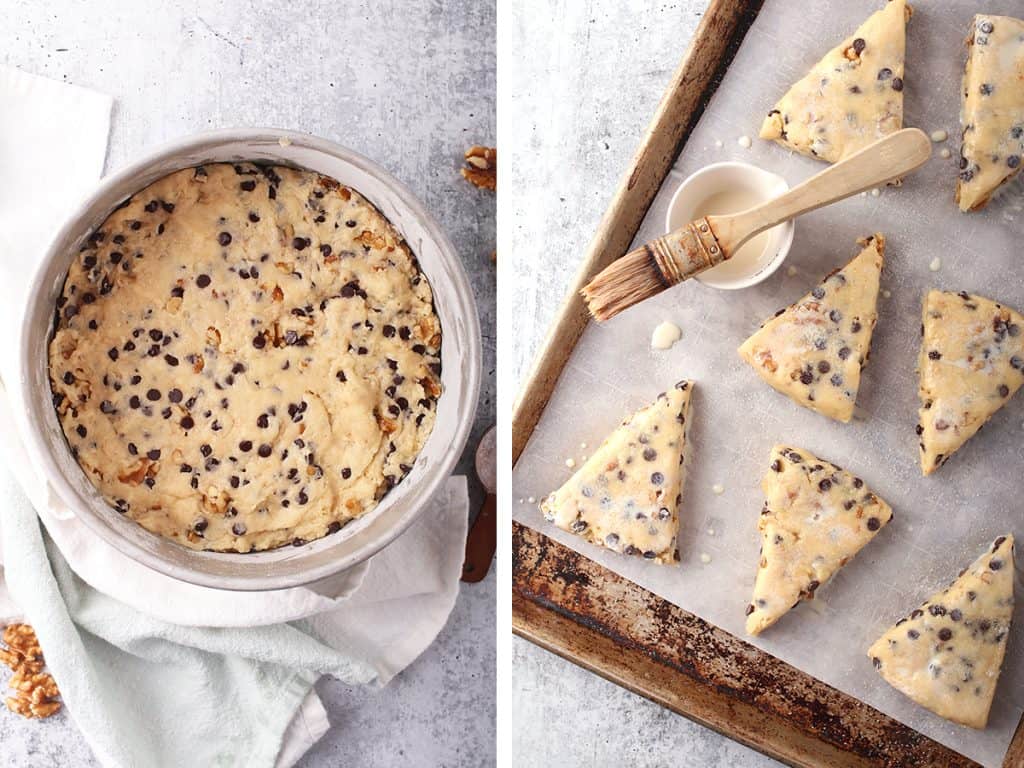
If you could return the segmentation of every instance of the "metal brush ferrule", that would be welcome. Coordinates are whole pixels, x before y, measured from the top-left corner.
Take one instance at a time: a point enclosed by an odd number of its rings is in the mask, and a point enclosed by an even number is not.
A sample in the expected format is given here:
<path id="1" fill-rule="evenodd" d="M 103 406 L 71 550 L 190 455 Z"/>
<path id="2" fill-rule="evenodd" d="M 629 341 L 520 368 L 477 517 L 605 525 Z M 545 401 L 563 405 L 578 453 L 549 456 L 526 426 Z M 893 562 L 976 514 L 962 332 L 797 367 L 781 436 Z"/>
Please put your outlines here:
<path id="1" fill-rule="evenodd" d="M 700 273 L 724 261 L 727 257 L 714 234 L 706 217 L 691 223 L 654 241 L 648 246 L 663 277 L 668 285 L 675 285 Z"/>

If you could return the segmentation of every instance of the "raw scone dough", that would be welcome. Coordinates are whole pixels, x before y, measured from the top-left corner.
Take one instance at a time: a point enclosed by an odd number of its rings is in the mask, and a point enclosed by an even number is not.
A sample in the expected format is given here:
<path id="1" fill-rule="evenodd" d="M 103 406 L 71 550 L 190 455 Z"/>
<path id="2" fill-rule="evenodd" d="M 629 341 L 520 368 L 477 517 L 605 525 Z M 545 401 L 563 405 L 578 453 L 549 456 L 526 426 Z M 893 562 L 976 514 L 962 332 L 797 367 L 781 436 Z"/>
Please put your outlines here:
<path id="1" fill-rule="evenodd" d="M 1019 172 L 1024 151 L 1024 22 L 1010 17 L 979 15 L 974 18 L 971 33 L 967 40 L 968 52 L 963 81 L 963 99 L 961 115 L 962 135 L 960 167 L 956 195 L 961 210 L 966 211 L 984 207 L 995 190 Z"/>
<path id="2" fill-rule="evenodd" d="M 147 529 L 195 549 L 251 551 L 319 538 L 365 513 L 408 472 L 432 428 L 439 385 L 441 332 L 429 285 L 404 241 L 377 209 L 356 192 L 315 173 L 244 163 L 211 165 L 174 172 L 132 197 L 95 231 L 72 264 L 58 306 L 58 326 L 49 351 L 51 384 L 60 421 L 77 461 L 108 502 Z"/>
<path id="3" fill-rule="evenodd" d="M 773 624 L 801 600 L 813 598 L 815 591 L 865 546 L 892 518 L 891 508 L 868 488 L 860 478 L 803 450 L 777 445 L 772 449 L 770 467 L 761 482 L 766 501 L 757 525 L 762 537 L 761 556 L 752 600 L 747 609 L 746 631 L 755 636 Z"/>
<path id="4" fill-rule="evenodd" d="M 923 475 L 930 475 L 972 436 L 1014 395 L 1024 382 L 1024 316 L 987 298 L 933 290 L 925 297 L 922 321 L 922 342 L 919 357 L 919 395 L 921 404 L 917 429 Z"/>
<path id="5" fill-rule="evenodd" d="M 902 127 L 905 43 L 905 27 L 912 9 L 902 0 L 892 0 L 865 21 L 854 34 L 832 50 L 789 90 L 767 115 L 759 135 L 802 154 L 831 162 L 836 162 Z"/>
<path id="6" fill-rule="evenodd" d="M 1004 657 L 1013 611 L 1013 537 L 1009 535 L 997 538 L 991 549 L 981 556 L 946 589 L 936 594 L 879 638 L 867 652 L 877 670 L 889 684 L 916 702 L 942 717 L 975 728 L 985 728 Z"/>
<path id="7" fill-rule="evenodd" d="M 873 330 L 877 319 L 876 307 L 885 246 L 884 236 L 877 234 L 857 242 L 862 246 L 862 252 L 844 267 L 834 272 L 804 297 L 769 320 L 739 348 L 739 353 L 767 383 L 799 404 L 842 422 L 851 420 L 859 388 L 861 370 L 868 357 Z"/>
<path id="8" fill-rule="evenodd" d="M 626 419 L 562 487 L 542 501 L 541 508 L 546 518 L 561 528 L 581 536 L 592 543 L 628 555 L 637 555 L 661 564 L 670 564 L 678 561 L 677 540 L 679 526 L 677 509 L 681 501 L 685 477 L 684 456 L 692 383 L 682 381 L 651 404 Z"/>

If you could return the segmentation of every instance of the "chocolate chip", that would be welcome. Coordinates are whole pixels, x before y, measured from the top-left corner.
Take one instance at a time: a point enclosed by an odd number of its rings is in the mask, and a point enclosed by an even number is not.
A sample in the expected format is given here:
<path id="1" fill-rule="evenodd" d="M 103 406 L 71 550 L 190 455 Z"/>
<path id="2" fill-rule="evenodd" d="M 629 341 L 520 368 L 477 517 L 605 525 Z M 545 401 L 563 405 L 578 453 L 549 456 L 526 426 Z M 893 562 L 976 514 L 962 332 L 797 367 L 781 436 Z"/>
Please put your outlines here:
<path id="1" fill-rule="evenodd" d="M 259 447 L 257 452 L 260 457 L 265 458 L 269 457 L 272 452 L 272 447 L 268 444 L 261 444 Z"/>
<path id="2" fill-rule="evenodd" d="M 650 478 L 652 484 L 657 485 L 661 485 L 664 481 L 664 475 L 660 472 L 653 472 Z"/>
<path id="3" fill-rule="evenodd" d="M 243 191 L 253 191 L 256 187 L 256 182 L 253 180 L 247 180 L 240 183 L 239 186 Z"/>
<path id="4" fill-rule="evenodd" d="M 811 293 L 815 299 L 820 300 L 824 298 L 825 294 L 825 288 L 819 285 L 814 288 Z"/>
<path id="5" fill-rule="evenodd" d="M 1009 155 L 1007 158 L 1007 166 L 1012 169 L 1017 169 L 1020 165 L 1021 159 L 1019 155 Z"/>
<path id="6" fill-rule="evenodd" d="M 915 640 L 919 638 L 919 632 L 914 629 L 909 629 L 907 633 L 908 639 Z"/>
<path id="7" fill-rule="evenodd" d="M 241 536 L 245 534 L 247 530 L 246 524 L 240 521 L 236 522 L 232 525 L 232 533 L 237 536 Z"/>
<path id="8" fill-rule="evenodd" d="M 263 349 L 266 345 L 266 340 L 262 333 L 255 335 L 252 341 L 252 345 L 257 349 Z"/>
<path id="9" fill-rule="evenodd" d="M 990 21 L 986 20 L 979 23 L 979 29 L 985 34 L 991 34 L 994 28 L 993 25 Z"/>
<path id="10" fill-rule="evenodd" d="M 218 236 L 218 241 L 221 246 L 225 246 L 229 245 L 232 241 L 232 236 L 227 232 L 220 232 Z"/>
<path id="11" fill-rule="evenodd" d="M 194 426 L 194 420 L 190 415 L 186 415 L 181 419 L 180 424 L 181 427 L 186 430 L 192 429 Z"/>
<path id="12" fill-rule="evenodd" d="M 875 517 L 869 517 L 866 523 L 866 526 L 869 531 L 876 531 L 880 529 L 881 523 L 879 519 Z"/>
<path id="13" fill-rule="evenodd" d="M 952 637 L 952 631 L 948 627 L 944 627 L 938 630 L 937 637 L 942 641 L 949 641 Z"/>
<path id="14" fill-rule="evenodd" d="M 154 388 L 152 388 L 147 391 L 146 396 L 148 400 L 153 401 L 158 401 L 161 397 L 160 391 Z"/>
<path id="15" fill-rule="evenodd" d="M 605 544 L 609 547 L 615 547 L 619 542 L 619 536 L 614 533 L 608 533 L 605 538 Z"/>
<path id="16" fill-rule="evenodd" d="M 294 237 L 292 243 L 293 248 L 300 251 L 305 249 L 308 245 L 309 247 L 311 241 L 309 239 L 300 237 Z"/>
<path id="17" fill-rule="evenodd" d="M 204 288 L 210 285 L 211 279 L 209 275 L 205 274 L 200 274 L 196 279 L 196 283 L 199 288 Z"/>
<path id="18" fill-rule="evenodd" d="M 239 449 L 243 452 L 247 452 L 251 450 L 253 445 L 250 440 L 242 440 L 238 445 Z"/>
<path id="19" fill-rule="evenodd" d="M 904 84 L 902 79 L 898 77 L 894 77 L 891 82 L 891 86 L 894 91 L 900 92 L 903 90 Z"/>
<path id="20" fill-rule="evenodd" d="M 989 563 L 989 568 L 994 571 L 998 571 L 1002 568 L 1003 564 L 1002 560 L 996 558 L 992 558 Z"/>
<path id="21" fill-rule="evenodd" d="M 851 349 L 845 346 L 840 348 L 838 352 L 838 356 L 841 360 L 845 360 L 849 357 L 851 353 Z"/>
<path id="22" fill-rule="evenodd" d="M 998 392 L 1000 396 L 1004 398 L 1008 397 L 1010 391 L 1008 385 L 1003 384 L 998 387 Z"/>
<path id="23" fill-rule="evenodd" d="M 813 374 L 808 370 L 803 370 L 800 374 L 799 379 L 802 384 L 806 385 L 810 385 L 813 381 Z"/>
<path id="24" fill-rule="evenodd" d="M 866 41 L 862 38 L 857 38 L 853 40 L 852 46 L 856 54 L 861 54 L 866 46 Z"/>
<path id="25" fill-rule="evenodd" d="M 207 529 L 208 525 L 208 520 L 204 517 L 198 517 L 194 522 L 192 527 L 195 532 L 200 534 Z"/>
<path id="26" fill-rule="evenodd" d="M 160 458 L 162 452 L 158 449 L 152 449 L 147 452 L 147 457 L 152 461 L 158 461 Z"/>
<path id="27" fill-rule="evenodd" d="M 834 309 L 829 312 L 829 317 L 832 322 L 838 323 L 842 318 L 842 313 L 838 309 Z"/>
<path id="28" fill-rule="evenodd" d="M 346 467 L 342 468 L 340 473 L 342 478 L 347 479 L 351 478 L 352 472 L 350 468 Z"/>
<path id="29" fill-rule="evenodd" d="M 657 453 L 655 449 L 649 447 L 643 450 L 643 456 L 644 460 L 648 461 L 652 461 L 656 459 Z"/>

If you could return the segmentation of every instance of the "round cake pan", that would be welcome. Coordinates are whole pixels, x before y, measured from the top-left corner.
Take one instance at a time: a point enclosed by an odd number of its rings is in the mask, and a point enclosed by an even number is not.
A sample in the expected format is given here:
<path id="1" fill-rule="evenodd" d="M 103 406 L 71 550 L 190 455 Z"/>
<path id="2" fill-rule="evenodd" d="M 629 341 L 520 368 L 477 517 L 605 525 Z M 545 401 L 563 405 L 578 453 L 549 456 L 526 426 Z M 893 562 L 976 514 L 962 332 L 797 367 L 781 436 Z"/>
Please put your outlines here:
<path id="1" fill-rule="evenodd" d="M 364 561 L 390 543 L 412 523 L 453 468 L 463 448 L 474 417 L 479 391 L 481 364 L 480 329 L 472 291 L 458 255 L 427 210 L 403 184 L 373 162 L 330 141 L 291 131 L 267 129 L 229 129 L 200 134 L 170 143 L 104 179 L 57 233 L 29 286 L 20 341 L 19 360 L 25 412 L 25 445 L 34 464 L 42 470 L 55 495 L 92 531 L 135 560 L 172 578 L 214 588 L 251 591 L 279 589 L 303 585 L 331 576 Z M 170 172 L 205 163 L 241 161 L 282 164 L 322 173 L 360 192 L 384 214 L 405 238 L 430 283 L 442 329 L 442 393 L 438 402 L 435 426 L 409 474 L 369 512 L 337 533 L 302 545 L 244 554 L 195 551 L 152 533 L 118 513 L 105 502 L 73 458 L 52 405 L 47 355 L 58 298 L 70 263 L 87 237 L 123 200 Z"/>

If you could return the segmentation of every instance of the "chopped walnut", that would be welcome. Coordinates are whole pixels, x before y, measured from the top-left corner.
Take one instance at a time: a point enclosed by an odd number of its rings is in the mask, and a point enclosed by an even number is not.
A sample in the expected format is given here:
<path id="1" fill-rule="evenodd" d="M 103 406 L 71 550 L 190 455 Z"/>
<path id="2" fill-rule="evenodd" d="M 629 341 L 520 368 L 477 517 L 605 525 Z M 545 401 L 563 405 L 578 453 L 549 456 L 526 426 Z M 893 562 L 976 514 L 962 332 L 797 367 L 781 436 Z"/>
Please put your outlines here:
<path id="1" fill-rule="evenodd" d="M 6 697 L 5 704 L 10 711 L 28 718 L 46 718 L 56 713 L 62 706 L 57 699 L 59 692 L 54 678 L 43 670 L 45 663 L 34 630 L 27 624 L 12 624 L 5 628 L 2 638 L 8 648 L 0 648 L 0 661 L 14 671 L 8 685 L 14 692 L 14 696 Z"/>
<path id="2" fill-rule="evenodd" d="M 496 175 L 497 169 L 496 148 L 473 146 L 466 151 L 464 157 L 466 164 L 461 170 L 462 176 L 468 181 L 479 188 L 496 191 Z"/>

